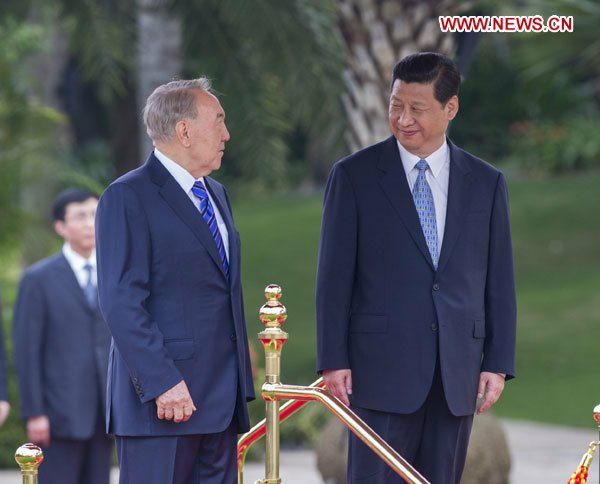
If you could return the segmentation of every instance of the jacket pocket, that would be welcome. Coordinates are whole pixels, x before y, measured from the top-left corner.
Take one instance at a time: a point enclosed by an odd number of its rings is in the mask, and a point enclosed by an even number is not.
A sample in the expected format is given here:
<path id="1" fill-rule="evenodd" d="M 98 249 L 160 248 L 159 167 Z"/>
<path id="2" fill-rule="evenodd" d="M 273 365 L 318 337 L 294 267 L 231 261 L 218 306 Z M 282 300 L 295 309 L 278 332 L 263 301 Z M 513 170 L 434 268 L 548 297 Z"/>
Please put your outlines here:
<path id="1" fill-rule="evenodd" d="M 485 325 L 485 321 L 484 319 L 480 319 L 478 320 L 474 320 L 473 323 L 474 323 L 473 330 L 473 337 L 476 338 L 485 338 L 486 334 Z"/>
<path id="2" fill-rule="evenodd" d="M 195 354 L 195 346 L 193 340 L 164 340 L 164 346 L 169 356 L 175 361 L 185 360 L 193 358 Z"/>
<path id="3" fill-rule="evenodd" d="M 350 333 L 386 333 L 388 329 L 388 315 L 355 314 L 350 317 Z"/>

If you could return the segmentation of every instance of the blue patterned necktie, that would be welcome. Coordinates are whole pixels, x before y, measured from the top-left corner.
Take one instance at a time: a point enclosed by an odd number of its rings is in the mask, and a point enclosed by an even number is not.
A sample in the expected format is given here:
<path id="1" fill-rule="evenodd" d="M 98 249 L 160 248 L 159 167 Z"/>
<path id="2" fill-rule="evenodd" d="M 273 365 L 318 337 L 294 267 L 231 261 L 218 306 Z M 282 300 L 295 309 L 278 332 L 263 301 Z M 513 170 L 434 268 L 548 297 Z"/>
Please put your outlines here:
<path id="1" fill-rule="evenodd" d="M 199 180 L 195 182 L 192 188 L 192 192 L 200 201 L 200 211 L 204 220 L 207 224 L 217 247 L 222 264 L 226 275 L 229 276 L 229 265 L 222 238 L 218 226 L 213 207 L 208 196 L 207 190 L 202 181 Z"/>
<path id="2" fill-rule="evenodd" d="M 418 176 L 413 188 L 413 197 L 421 225 L 425 238 L 433 263 L 435 269 L 437 269 L 438 263 L 438 239 L 436 218 L 434 201 L 431 189 L 426 179 L 426 172 L 429 167 L 427 161 L 421 159 L 415 166 L 419 172 Z"/>
<path id="3" fill-rule="evenodd" d="M 93 283 L 92 272 L 93 269 L 90 263 L 86 263 L 84 266 L 84 270 L 86 271 L 87 275 L 87 281 L 83 288 L 84 294 L 90 308 L 95 309 L 97 308 L 97 291 L 96 287 Z"/>

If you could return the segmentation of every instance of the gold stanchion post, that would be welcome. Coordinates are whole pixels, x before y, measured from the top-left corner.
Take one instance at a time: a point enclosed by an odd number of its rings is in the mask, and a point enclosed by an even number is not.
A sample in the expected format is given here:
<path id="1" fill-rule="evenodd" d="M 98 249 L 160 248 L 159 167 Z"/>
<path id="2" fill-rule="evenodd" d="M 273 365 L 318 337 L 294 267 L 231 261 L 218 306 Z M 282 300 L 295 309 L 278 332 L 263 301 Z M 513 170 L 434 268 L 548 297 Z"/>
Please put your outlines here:
<path id="1" fill-rule="evenodd" d="M 289 336 L 281 328 L 287 318 L 287 310 L 279 301 L 282 295 L 281 287 L 272 283 L 264 289 L 267 302 L 260 308 L 260 320 L 265 325 L 265 329 L 257 335 L 264 348 L 266 361 L 265 370 L 265 384 L 280 384 L 280 368 L 281 350 Z M 279 421 L 279 401 L 263 395 L 266 409 L 266 434 L 265 479 L 257 481 L 257 484 L 277 484 L 282 483 L 279 474 L 279 454 L 280 450 Z"/>
<path id="2" fill-rule="evenodd" d="M 37 446 L 31 443 L 27 443 L 18 448 L 15 453 L 15 459 L 20 468 L 23 480 L 23 484 L 37 484 L 38 468 L 44 458 L 42 450 Z"/>

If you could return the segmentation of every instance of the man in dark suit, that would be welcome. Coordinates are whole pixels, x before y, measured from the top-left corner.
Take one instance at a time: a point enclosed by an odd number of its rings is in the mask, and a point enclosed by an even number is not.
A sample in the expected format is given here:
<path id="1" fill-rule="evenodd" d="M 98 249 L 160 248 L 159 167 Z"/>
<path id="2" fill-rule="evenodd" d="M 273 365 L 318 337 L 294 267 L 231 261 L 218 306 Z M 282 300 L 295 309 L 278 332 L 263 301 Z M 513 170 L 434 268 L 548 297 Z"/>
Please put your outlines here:
<path id="1" fill-rule="evenodd" d="M 479 414 L 496 402 L 507 379 L 514 376 L 516 309 L 506 184 L 500 171 L 456 146 L 445 137 L 448 124 L 457 115 L 460 77 L 456 66 L 447 57 L 430 52 L 405 57 L 394 68 L 389 107 L 389 122 L 393 136 L 337 162 L 333 168 L 326 189 L 318 265 L 317 288 L 318 371 L 322 371 L 328 388 L 379 433 L 430 481 L 436 484 L 460 482 L 473 416 L 479 398 Z M 356 437 L 350 436 L 348 479 L 353 483 L 380 483 L 403 482 Z"/>
<path id="2" fill-rule="evenodd" d="M 103 419 L 110 333 L 100 314 L 97 300 L 94 221 L 98 198 L 87 190 L 72 188 L 60 193 L 53 206 L 54 228 L 65 241 L 62 251 L 31 266 L 25 271 L 20 284 L 13 321 L 14 353 L 20 392 L 21 416 L 25 419 L 28 439 L 42 447 L 45 457 L 39 476 L 40 484 L 108 484 L 112 457 L 113 442 L 104 430 Z"/>
<path id="3" fill-rule="evenodd" d="M 113 336 L 109 365 L 107 425 L 109 432 L 116 435 L 121 484 L 226 483 L 236 482 L 236 435 L 250 428 L 246 402 L 254 396 L 243 308 L 240 275 L 240 238 L 233 221 L 229 200 L 224 187 L 207 175 L 219 168 L 229 134 L 225 124 L 225 114 L 207 79 L 174 81 L 158 87 L 148 98 L 144 111 L 144 121 L 155 148 L 143 166 L 128 173 L 110 185 L 101 198 L 97 218 L 97 233 L 100 305 Z"/>
<path id="4" fill-rule="evenodd" d="M 7 367 L 4 343 L 4 331 L 2 315 L 2 306 L 0 302 L 0 427 L 3 425 L 10 411 L 10 405 L 8 399 Z"/>

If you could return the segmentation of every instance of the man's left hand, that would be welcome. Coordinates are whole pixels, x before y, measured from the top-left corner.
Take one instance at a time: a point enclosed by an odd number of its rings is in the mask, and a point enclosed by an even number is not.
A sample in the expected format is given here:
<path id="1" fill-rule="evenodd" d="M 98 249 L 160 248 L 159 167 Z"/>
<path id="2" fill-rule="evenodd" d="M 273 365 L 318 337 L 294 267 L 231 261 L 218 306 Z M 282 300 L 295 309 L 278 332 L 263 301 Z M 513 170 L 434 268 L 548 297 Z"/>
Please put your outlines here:
<path id="1" fill-rule="evenodd" d="M 485 398 L 477 410 L 477 415 L 481 414 L 491 407 L 499 398 L 504 388 L 505 380 L 505 375 L 500 373 L 485 372 L 481 372 L 480 376 L 477 397 L 477 399 Z"/>

